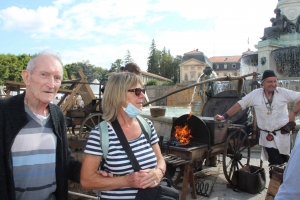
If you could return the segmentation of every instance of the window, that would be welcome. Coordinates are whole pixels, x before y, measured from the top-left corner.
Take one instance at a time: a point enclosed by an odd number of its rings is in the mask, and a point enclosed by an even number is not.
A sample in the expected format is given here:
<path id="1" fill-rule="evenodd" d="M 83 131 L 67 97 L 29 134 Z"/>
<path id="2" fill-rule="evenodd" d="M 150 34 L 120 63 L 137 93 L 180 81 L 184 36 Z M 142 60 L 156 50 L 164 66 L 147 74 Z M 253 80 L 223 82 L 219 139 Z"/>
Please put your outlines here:
<path id="1" fill-rule="evenodd" d="M 237 72 L 234 72 L 234 75 L 237 76 Z"/>
<path id="2" fill-rule="evenodd" d="M 195 74 L 193 72 L 191 75 L 191 80 L 195 80 Z"/>
<path id="3" fill-rule="evenodd" d="M 216 64 L 216 69 L 219 69 L 219 64 Z"/>
<path id="4" fill-rule="evenodd" d="M 195 70 L 195 67 L 191 67 L 191 70 Z"/>
<path id="5" fill-rule="evenodd" d="M 224 64 L 224 69 L 227 69 L 227 64 Z"/>
<path id="6" fill-rule="evenodd" d="M 236 68 L 236 64 L 232 64 L 232 68 Z"/>
<path id="7" fill-rule="evenodd" d="M 225 71 L 224 76 L 227 76 L 227 73 Z"/>
<path id="8" fill-rule="evenodd" d="M 188 81 L 188 76 L 189 75 L 185 74 L 185 81 Z"/>

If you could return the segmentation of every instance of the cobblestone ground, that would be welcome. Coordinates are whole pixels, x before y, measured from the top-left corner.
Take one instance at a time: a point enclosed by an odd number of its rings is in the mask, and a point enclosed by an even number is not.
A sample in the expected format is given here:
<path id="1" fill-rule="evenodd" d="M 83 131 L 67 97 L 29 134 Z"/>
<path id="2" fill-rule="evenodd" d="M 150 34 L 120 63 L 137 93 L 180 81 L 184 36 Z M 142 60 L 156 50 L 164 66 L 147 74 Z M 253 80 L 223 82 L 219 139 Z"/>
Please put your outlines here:
<path id="1" fill-rule="evenodd" d="M 213 186 L 212 191 L 209 197 L 205 197 L 200 195 L 197 195 L 197 200 L 244 200 L 261 200 L 265 199 L 266 194 L 268 189 L 264 189 L 261 193 L 255 194 L 251 194 L 244 192 L 236 192 L 231 189 L 233 188 L 228 188 L 227 185 L 228 183 L 224 175 L 222 168 L 222 164 L 223 163 L 219 162 L 218 166 L 221 165 L 221 167 L 215 167 L 211 169 L 219 170 L 218 176 Z M 258 151 L 252 151 L 251 154 L 250 165 L 259 166 L 260 166 L 260 152 Z M 268 187 L 269 183 L 269 177 L 268 173 L 269 169 L 268 166 L 268 162 L 263 162 L 263 166 L 265 170 L 266 174 L 266 187 Z M 193 200 L 193 199 L 189 193 L 186 198 L 186 200 Z"/>

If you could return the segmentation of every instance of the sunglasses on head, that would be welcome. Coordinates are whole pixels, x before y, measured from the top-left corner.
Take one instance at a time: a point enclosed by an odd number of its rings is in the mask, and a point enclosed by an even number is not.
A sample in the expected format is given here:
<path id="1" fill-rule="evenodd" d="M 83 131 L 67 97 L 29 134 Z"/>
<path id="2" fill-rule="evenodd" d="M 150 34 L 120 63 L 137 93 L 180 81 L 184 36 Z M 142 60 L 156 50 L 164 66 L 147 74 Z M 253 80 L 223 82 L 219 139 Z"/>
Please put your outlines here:
<path id="1" fill-rule="evenodd" d="M 141 94 L 142 91 L 144 95 L 145 93 L 145 89 L 143 88 L 136 88 L 134 89 L 128 89 L 128 92 L 135 92 L 135 95 L 138 96 Z"/>

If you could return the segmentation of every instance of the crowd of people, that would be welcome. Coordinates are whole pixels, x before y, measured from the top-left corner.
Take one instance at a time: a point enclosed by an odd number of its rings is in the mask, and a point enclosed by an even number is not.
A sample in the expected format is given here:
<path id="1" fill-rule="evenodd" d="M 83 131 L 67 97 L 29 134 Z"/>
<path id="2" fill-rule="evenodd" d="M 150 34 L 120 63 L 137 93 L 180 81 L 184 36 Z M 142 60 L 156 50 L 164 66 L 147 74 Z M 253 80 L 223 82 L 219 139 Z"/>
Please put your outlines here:
<path id="1" fill-rule="evenodd" d="M 105 160 L 103 160 L 103 151 L 101 144 L 100 128 L 97 124 L 92 131 L 86 144 L 85 155 L 82 163 L 72 156 L 68 144 L 64 114 L 56 104 L 56 95 L 61 83 L 63 75 L 63 66 L 59 56 L 50 52 L 41 52 L 32 58 L 27 65 L 26 69 L 22 71 L 21 75 L 26 86 L 26 92 L 0 101 L 0 195 L 1 199 L 68 199 L 68 179 L 80 183 L 83 188 L 101 190 L 101 199 L 135 199 L 138 189 L 153 188 L 159 184 L 166 171 L 166 164 L 158 144 L 159 139 L 153 124 L 149 119 L 145 119 L 151 129 L 150 140 L 147 140 L 146 134 L 136 117 L 141 113 L 145 91 L 143 84 L 140 77 L 141 71 L 137 64 L 133 63 L 126 65 L 123 73 L 116 73 L 110 77 L 105 87 L 102 101 L 103 117 L 107 124 L 108 134 L 108 152 Z M 261 88 L 254 90 L 245 96 L 224 114 L 215 116 L 215 120 L 225 120 L 239 111 L 250 106 L 254 107 L 260 134 L 259 144 L 262 148 L 262 160 L 267 160 L 271 166 L 288 162 L 283 182 L 275 199 L 297 199 L 300 191 L 297 187 L 297 181 L 300 176 L 298 166 L 298 158 L 300 158 L 300 146 L 296 144 L 291 154 L 291 136 L 288 124 L 293 121 L 300 110 L 300 93 L 277 86 L 277 77 L 274 71 L 266 70 L 262 75 Z M 135 171 L 118 136 L 120 130 L 125 137 L 141 168 L 141 171 Z M 288 102 L 296 102 L 295 108 L 289 114 L 287 107 Z M 103 168 L 99 172 L 99 167 L 102 161 Z"/>

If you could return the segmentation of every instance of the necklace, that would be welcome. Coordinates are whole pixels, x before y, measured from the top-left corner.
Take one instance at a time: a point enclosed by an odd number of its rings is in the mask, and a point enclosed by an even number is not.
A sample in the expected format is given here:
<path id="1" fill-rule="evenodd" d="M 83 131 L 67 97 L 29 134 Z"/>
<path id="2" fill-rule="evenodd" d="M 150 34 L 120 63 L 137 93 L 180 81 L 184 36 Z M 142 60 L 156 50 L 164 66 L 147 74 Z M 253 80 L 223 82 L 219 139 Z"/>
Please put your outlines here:
<path id="1" fill-rule="evenodd" d="M 267 97 L 264 91 L 264 96 L 266 97 L 267 101 L 266 103 L 265 101 L 265 105 L 267 109 L 267 110 L 266 114 L 269 115 L 273 114 L 272 113 L 273 107 L 272 105 L 274 92 L 273 91 L 272 95 L 270 99 L 268 98 Z"/>

